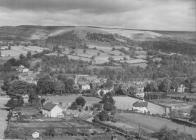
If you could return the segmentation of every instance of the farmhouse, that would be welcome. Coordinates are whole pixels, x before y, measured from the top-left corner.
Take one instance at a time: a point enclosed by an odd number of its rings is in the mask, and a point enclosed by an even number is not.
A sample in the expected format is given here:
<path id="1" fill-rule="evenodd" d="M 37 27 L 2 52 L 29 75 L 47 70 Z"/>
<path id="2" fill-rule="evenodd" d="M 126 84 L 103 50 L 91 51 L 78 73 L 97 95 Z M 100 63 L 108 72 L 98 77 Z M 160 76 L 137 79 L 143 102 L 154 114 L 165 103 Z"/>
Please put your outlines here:
<path id="1" fill-rule="evenodd" d="M 132 110 L 133 110 L 140 113 L 147 113 L 148 112 L 147 105 L 148 107 L 148 102 L 142 101 L 138 101 L 134 103 L 133 104 Z"/>
<path id="2" fill-rule="evenodd" d="M 51 102 L 47 102 L 46 105 L 45 103 L 42 109 L 42 112 L 45 117 L 59 117 L 60 118 L 64 116 L 63 114 L 63 110 L 61 106 L 57 104 L 55 104 Z"/>

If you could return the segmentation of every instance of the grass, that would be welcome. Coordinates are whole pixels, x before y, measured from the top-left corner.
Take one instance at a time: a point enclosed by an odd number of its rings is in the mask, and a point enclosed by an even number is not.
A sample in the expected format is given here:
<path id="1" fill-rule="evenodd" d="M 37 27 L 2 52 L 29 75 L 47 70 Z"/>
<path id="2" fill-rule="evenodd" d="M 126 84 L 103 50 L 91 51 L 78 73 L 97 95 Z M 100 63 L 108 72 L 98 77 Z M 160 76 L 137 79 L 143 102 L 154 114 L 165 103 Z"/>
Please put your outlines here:
<path id="1" fill-rule="evenodd" d="M 22 46 L 13 46 L 12 45 L 11 50 L 6 50 L 2 51 L 2 56 L 5 57 L 13 57 L 18 58 L 20 54 L 22 54 L 26 55 L 29 50 L 32 54 L 34 54 L 40 52 L 42 52 L 44 49 L 40 47 L 36 46 L 30 46 L 26 47 Z"/>
<path id="2" fill-rule="evenodd" d="M 137 100 L 138 102 L 138 99 L 130 97 L 124 96 L 116 96 L 118 97 L 113 97 L 115 101 L 115 107 L 116 105 L 117 109 L 126 110 L 132 110 L 132 106 L 134 102 L 135 103 Z M 164 107 L 154 104 L 149 102 L 148 105 L 148 107 L 147 107 L 151 114 L 160 114 L 160 115 L 165 113 L 165 111 Z"/>
<path id="3" fill-rule="evenodd" d="M 195 139 L 196 137 L 196 128 L 186 126 L 178 124 L 175 123 L 169 120 L 162 118 L 155 117 L 142 115 L 141 114 L 125 113 L 118 113 L 120 114 L 116 114 L 116 118 L 121 122 L 123 122 L 132 126 L 133 126 L 137 125 L 153 131 L 157 131 L 166 126 L 167 128 L 176 130 L 176 129 L 181 132 L 185 132 L 192 135 Z"/>

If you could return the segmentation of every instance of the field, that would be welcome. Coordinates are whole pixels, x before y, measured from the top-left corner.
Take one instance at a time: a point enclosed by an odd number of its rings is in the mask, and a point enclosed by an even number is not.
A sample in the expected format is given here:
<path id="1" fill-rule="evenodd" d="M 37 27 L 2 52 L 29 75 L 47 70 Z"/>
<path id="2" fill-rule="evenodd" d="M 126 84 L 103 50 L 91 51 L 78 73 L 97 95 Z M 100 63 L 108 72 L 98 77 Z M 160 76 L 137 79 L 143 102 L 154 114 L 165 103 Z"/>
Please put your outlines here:
<path id="1" fill-rule="evenodd" d="M 132 108 L 133 102 L 134 104 L 137 100 L 138 102 L 138 99 L 130 97 L 124 96 L 115 96 L 117 97 L 113 97 L 115 101 L 115 107 L 116 105 L 117 109 L 126 110 L 132 110 Z M 151 114 L 160 114 L 160 115 L 165 113 L 165 108 L 161 106 L 148 102 L 148 107 L 147 107 Z"/>
<path id="2" fill-rule="evenodd" d="M 6 122 L 8 112 L 7 111 L 3 109 L 5 104 L 6 104 L 9 98 L 0 96 L 0 127 L 1 125 L 0 130 L 0 139 L 3 139 L 4 137 L 4 130 L 6 129 L 7 125 L 7 120 Z"/>
<path id="3" fill-rule="evenodd" d="M 154 117 L 145 115 L 129 113 L 118 113 L 120 114 L 116 114 L 116 118 L 121 122 L 123 122 L 132 126 L 136 126 L 134 125 L 140 126 L 153 131 L 157 131 L 164 127 L 166 127 L 170 129 L 174 129 L 179 131 L 181 132 L 185 132 L 192 135 L 192 136 L 196 138 L 196 128 L 186 126 L 177 124 L 169 120 L 162 118 Z"/>
<path id="4" fill-rule="evenodd" d="M 63 102 L 61 103 L 65 104 L 68 104 L 73 102 L 73 100 L 74 102 L 76 98 L 80 96 L 81 95 L 70 95 L 66 96 L 46 96 L 46 99 L 55 103 Z M 87 97 L 83 96 L 83 97 L 86 101 L 87 102 L 85 103 L 90 105 L 91 104 L 97 103 L 101 100 L 99 98 L 93 97 Z"/>
<path id="5" fill-rule="evenodd" d="M 42 48 L 37 46 L 27 46 L 29 47 L 21 46 L 11 46 L 11 50 L 3 50 L 1 51 L 2 55 L 2 57 L 9 57 L 7 58 L 13 57 L 18 58 L 20 54 L 26 55 L 29 50 L 32 54 L 33 54 L 41 52 L 45 49 Z"/>

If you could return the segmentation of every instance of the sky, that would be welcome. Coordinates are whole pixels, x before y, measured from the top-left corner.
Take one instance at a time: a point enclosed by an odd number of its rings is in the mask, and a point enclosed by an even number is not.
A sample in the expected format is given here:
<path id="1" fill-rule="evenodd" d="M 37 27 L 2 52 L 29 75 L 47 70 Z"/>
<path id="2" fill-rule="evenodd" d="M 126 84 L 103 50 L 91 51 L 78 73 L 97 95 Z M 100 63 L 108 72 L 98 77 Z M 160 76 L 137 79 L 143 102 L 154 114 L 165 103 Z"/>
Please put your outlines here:
<path id="1" fill-rule="evenodd" d="M 0 26 L 6 26 L 29 25 L 44 25 L 67 26 L 84 26 L 88 25 L 92 26 L 111 27 L 118 27 L 136 29 L 163 30 L 193 31 L 196 31 L 196 0 L 0 0 Z"/>

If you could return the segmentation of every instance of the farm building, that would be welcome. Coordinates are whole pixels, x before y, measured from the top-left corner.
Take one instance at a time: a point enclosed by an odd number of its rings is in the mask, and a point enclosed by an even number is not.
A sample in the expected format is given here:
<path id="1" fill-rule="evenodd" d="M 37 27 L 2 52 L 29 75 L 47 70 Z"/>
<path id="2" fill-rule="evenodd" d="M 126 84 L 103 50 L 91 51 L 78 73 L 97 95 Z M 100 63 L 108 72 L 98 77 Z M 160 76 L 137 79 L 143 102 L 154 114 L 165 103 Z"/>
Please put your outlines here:
<path id="1" fill-rule="evenodd" d="M 142 113 L 147 113 L 148 111 L 147 106 L 148 108 L 148 102 L 142 101 L 138 101 L 134 103 L 133 104 L 133 108 L 132 109 L 137 112 Z"/>
<path id="2" fill-rule="evenodd" d="M 63 114 L 63 110 L 61 106 L 57 104 L 55 104 L 51 102 L 47 102 L 46 105 L 45 103 L 42 109 L 42 112 L 45 117 L 63 117 L 64 115 Z"/>

